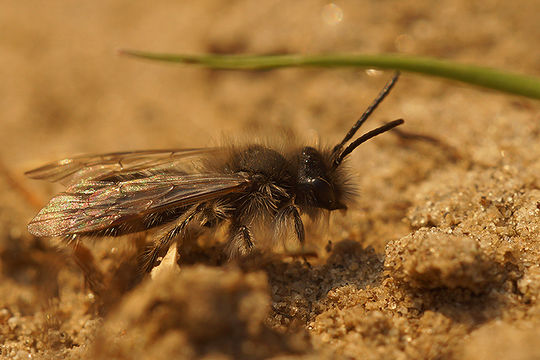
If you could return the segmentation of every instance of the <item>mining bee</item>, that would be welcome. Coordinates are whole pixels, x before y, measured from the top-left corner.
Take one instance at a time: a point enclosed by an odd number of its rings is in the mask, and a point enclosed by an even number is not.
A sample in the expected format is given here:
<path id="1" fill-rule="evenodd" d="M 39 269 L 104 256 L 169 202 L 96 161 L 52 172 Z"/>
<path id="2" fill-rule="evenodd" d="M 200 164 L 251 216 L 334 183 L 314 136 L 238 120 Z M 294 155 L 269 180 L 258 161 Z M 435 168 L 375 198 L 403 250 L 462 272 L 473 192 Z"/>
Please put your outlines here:
<path id="1" fill-rule="evenodd" d="M 265 143 L 233 144 L 210 148 L 131 151 L 75 157 L 52 163 L 25 173 L 31 178 L 48 180 L 66 185 L 65 191 L 53 197 L 28 225 L 29 233 L 39 237 L 52 236 L 65 238 L 70 241 L 80 236 L 118 236 L 162 227 L 161 234 L 147 250 L 144 270 L 149 272 L 175 241 L 182 241 L 191 226 L 214 228 L 224 224 L 228 225 L 228 241 L 226 247 L 231 258 L 246 255 L 258 246 L 258 233 L 271 234 L 271 238 L 277 239 L 290 233 L 303 245 L 305 237 L 304 226 L 301 215 L 316 217 L 322 213 L 346 208 L 355 193 L 351 177 L 343 166 L 345 159 L 362 143 L 403 123 L 402 119 L 395 120 L 368 132 L 348 144 L 360 127 L 388 94 L 400 76 L 397 72 L 338 145 L 330 148 L 320 148 L 289 144 L 273 147 Z"/>

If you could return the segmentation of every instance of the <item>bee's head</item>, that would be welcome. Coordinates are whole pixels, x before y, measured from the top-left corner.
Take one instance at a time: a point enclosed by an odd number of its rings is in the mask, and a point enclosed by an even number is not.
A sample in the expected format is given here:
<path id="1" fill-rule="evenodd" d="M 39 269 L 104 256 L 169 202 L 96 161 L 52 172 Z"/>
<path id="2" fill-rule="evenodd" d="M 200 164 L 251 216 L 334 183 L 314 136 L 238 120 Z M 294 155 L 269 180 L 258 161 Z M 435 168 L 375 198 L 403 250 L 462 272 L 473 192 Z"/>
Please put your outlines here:
<path id="1" fill-rule="evenodd" d="M 301 152 L 298 175 L 299 187 L 299 197 L 303 198 L 305 204 L 320 208 L 331 210 L 342 209 L 346 209 L 343 198 L 348 194 L 347 183 L 340 168 L 343 161 L 356 147 L 375 136 L 390 130 L 395 127 L 404 123 L 402 119 L 395 120 L 368 132 L 358 138 L 345 147 L 360 127 L 388 94 L 399 78 L 399 73 L 396 73 L 392 79 L 387 83 L 377 97 L 348 132 L 342 141 L 338 144 L 329 152 L 329 156 L 311 147 L 304 147 Z"/>
<path id="2" fill-rule="evenodd" d="M 298 177 L 299 197 L 308 205 L 329 210 L 346 209 L 345 205 L 342 198 L 342 188 L 341 184 L 336 182 L 335 174 L 328 160 L 324 158 L 320 151 L 312 147 L 304 147 L 299 157 Z"/>

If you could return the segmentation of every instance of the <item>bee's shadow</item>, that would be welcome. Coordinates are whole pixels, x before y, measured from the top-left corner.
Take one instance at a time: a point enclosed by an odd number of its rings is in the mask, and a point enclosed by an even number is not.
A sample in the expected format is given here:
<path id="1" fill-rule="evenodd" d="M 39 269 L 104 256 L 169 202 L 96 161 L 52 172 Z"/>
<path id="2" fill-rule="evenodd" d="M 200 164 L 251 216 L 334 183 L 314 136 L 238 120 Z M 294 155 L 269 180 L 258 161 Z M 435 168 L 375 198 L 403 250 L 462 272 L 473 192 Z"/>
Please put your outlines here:
<path id="1" fill-rule="evenodd" d="M 273 318 L 284 325 L 292 321 L 308 322 L 321 312 L 322 304 L 331 300 L 330 291 L 340 288 L 346 288 L 350 291 L 359 291 L 369 286 L 374 287 L 381 283 L 383 276 L 383 254 L 377 254 L 372 247 L 364 248 L 361 243 L 350 240 L 345 240 L 335 244 L 331 250 L 328 257 L 324 259 L 315 259 L 310 263 L 305 259 L 291 260 L 276 256 L 261 262 L 259 268 L 267 273 L 271 295 L 273 303 L 272 308 L 275 314 Z M 254 262 L 250 262 L 249 268 L 255 269 Z"/>
<path id="2" fill-rule="evenodd" d="M 343 287 L 350 287 L 354 291 L 363 289 L 369 286 L 374 287 L 381 283 L 383 276 L 383 254 L 378 254 L 372 247 L 364 248 L 361 243 L 351 240 L 344 240 L 333 245 L 325 257 L 308 259 L 300 254 L 296 256 L 291 256 L 262 251 L 253 253 L 241 259 L 230 262 L 225 254 L 225 245 L 220 243 L 209 246 L 192 245 L 185 251 L 181 251 L 182 255 L 179 263 L 181 267 L 199 264 L 210 266 L 237 266 L 246 272 L 264 271 L 268 279 L 273 311 L 282 321 L 299 320 L 303 322 L 308 321 L 318 314 L 317 303 L 328 301 L 328 294 L 331 290 Z"/>
<path id="3" fill-rule="evenodd" d="M 293 256 L 263 251 L 254 251 L 251 255 L 229 262 L 224 243 L 205 244 L 191 243 L 186 247 L 180 246 L 179 251 L 181 255 L 179 262 L 180 268 L 198 265 L 217 267 L 239 267 L 245 272 L 263 271 L 267 275 L 274 312 L 285 321 L 294 320 L 308 321 L 319 313 L 317 304 L 327 301 L 329 291 L 342 287 L 350 287 L 357 290 L 377 286 L 381 282 L 383 274 L 383 254 L 377 254 L 372 247 L 364 248 L 361 243 L 349 239 L 337 243 L 328 251 L 326 256 L 307 258 L 301 254 Z M 106 313 L 121 299 L 123 294 L 134 288 L 147 277 L 136 270 L 138 265 L 134 257 L 121 257 L 122 261 L 107 270 L 106 292 L 108 301 L 100 306 L 99 312 Z M 118 296 L 110 296 L 113 292 Z"/>

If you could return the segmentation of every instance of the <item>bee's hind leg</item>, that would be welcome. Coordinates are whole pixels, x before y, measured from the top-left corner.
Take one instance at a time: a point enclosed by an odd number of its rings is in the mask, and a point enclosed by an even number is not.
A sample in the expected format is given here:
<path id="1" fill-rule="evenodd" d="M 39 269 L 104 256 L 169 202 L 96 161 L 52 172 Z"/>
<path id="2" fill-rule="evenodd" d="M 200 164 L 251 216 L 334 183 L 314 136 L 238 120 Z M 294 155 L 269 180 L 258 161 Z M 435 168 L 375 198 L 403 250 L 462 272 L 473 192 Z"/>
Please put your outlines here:
<path id="1" fill-rule="evenodd" d="M 157 261 L 160 257 L 164 258 L 175 239 L 179 236 L 184 237 L 186 234 L 187 227 L 197 214 L 198 207 L 194 206 L 183 216 L 180 218 L 178 222 L 174 223 L 172 227 L 167 230 L 165 234 L 156 241 L 144 252 L 142 260 L 143 264 L 141 269 L 146 273 L 150 273 L 155 266 Z"/>
<path id="2" fill-rule="evenodd" d="M 101 297 L 106 292 L 105 279 L 103 272 L 99 269 L 91 252 L 86 246 L 79 241 L 78 235 L 73 235 L 69 236 L 67 245 L 71 248 L 71 250 L 76 263 L 83 273 L 85 281 L 88 285 L 91 291 Z"/>

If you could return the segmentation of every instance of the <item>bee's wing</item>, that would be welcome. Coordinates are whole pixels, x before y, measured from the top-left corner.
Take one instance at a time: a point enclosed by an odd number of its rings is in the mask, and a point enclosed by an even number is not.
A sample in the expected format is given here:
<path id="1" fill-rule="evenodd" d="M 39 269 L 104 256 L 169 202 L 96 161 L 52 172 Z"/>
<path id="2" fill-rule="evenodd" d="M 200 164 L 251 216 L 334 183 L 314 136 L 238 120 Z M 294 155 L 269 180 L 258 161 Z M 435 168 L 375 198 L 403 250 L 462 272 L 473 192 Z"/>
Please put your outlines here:
<path id="1" fill-rule="evenodd" d="M 176 209 L 192 205 L 220 197 L 232 193 L 242 191 L 249 183 L 249 179 L 239 174 L 228 175 L 218 174 L 196 174 L 192 175 L 178 174 L 157 174 L 140 179 L 116 182 L 108 181 L 85 181 L 77 183 L 55 197 L 38 214 L 30 223 L 28 227 L 30 233 L 37 236 L 59 236 L 103 230 L 120 224 L 139 219 L 152 214 L 169 209 Z"/>
<path id="2" fill-rule="evenodd" d="M 148 170 L 153 170 L 173 168 L 177 171 L 181 171 L 182 163 L 185 166 L 189 166 L 188 160 L 206 154 L 219 150 L 215 148 L 200 148 L 198 149 L 173 149 L 120 152 L 92 155 L 86 155 L 65 159 L 51 163 L 25 173 L 30 178 L 48 180 L 54 182 L 59 182 L 67 186 L 72 185 L 82 180 L 102 179 L 112 176 Z"/>

